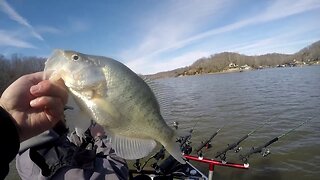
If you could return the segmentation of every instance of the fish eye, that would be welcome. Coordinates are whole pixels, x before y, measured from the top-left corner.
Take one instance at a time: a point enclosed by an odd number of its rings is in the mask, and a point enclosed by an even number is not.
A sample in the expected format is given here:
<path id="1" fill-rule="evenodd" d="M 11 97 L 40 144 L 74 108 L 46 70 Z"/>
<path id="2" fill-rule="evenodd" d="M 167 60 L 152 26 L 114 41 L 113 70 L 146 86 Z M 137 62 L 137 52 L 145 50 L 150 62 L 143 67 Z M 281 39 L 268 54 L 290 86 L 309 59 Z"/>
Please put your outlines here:
<path id="1" fill-rule="evenodd" d="M 77 61 L 81 58 L 76 54 L 73 54 L 71 57 L 73 61 Z"/>

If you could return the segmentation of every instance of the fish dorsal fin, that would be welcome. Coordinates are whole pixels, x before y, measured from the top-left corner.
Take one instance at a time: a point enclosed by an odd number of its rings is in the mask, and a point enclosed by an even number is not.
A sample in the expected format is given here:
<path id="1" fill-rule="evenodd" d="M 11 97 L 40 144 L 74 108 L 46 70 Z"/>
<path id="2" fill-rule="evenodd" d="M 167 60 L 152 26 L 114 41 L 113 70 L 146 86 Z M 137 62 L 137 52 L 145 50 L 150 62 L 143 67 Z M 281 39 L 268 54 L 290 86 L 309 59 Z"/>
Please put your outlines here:
<path id="1" fill-rule="evenodd" d="M 160 110 L 161 114 L 166 121 L 170 120 L 171 110 L 173 108 L 169 107 L 171 106 L 171 101 L 172 101 L 171 97 L 174 91 L 168 86 L 157 81 L 152 80 L 145 76 L 141 75 L 140 76 L 147 84 L 155 95 L 160 107 Z"/>
<path id="2" fill-rule="evenodd" d="M 155 140 L 149 139 L 141 139 L 128 137 L 117 135 L 112 134 L 111 137 L 111 145 L 117 155 L 125 159 L 139 159 L 145 157 L 155 148 L 156 144 Z"/>

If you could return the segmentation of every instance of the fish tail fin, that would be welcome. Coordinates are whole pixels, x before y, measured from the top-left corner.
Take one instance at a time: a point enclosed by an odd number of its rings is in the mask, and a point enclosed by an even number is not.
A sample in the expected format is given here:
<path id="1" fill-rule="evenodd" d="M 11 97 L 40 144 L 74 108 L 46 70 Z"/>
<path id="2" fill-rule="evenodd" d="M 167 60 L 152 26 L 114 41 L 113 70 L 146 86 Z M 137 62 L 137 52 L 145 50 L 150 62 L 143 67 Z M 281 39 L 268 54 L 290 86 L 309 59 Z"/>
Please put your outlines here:
<path id="1" fill-rule="evenodd" d="M 173 136 L 173 137 L 169 143 L 169 144 L 166 145 L 165 148 L 176 160 L 182 164 L 185 164 L 186 163 L 186 159 L 184 158 L 180 149 L 179 143 L 175 140 L 177 140 L 176 136 Z"/>

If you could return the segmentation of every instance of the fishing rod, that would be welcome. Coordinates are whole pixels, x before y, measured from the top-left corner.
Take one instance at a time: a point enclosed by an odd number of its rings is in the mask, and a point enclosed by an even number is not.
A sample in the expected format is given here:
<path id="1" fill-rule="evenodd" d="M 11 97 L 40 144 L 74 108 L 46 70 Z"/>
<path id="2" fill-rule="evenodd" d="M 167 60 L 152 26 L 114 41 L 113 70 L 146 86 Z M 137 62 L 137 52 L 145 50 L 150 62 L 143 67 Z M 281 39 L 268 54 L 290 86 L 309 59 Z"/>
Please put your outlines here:
<path id="1" fill-rule="evenodd" d="M 202 157 L 202 149 L 205 147 L 210 148 L 210 144 L 213 138 L 218 134 L 220 130 L 224 128 L 226 125 L 226 124 L 224 125 L 215 132 L 206 140 L 201 142 L 200 146 L 198 146 L 195 150 L 195 152 L 199 155 L 197 156 Z"/>
<path id="2" fill-rule="evenodd" d="M 313 119 L 312 117 L 311 119 L 307 119 L 307 120 L 303 122 L 291 129 L 277 137 L 274 138 L 260 146 L 256 147 L 252 147 L 250 151 L 243 155 L 240 155 L 240 159 L 246 164 L 248 163 L 248 159 L 252 154 L 261 153 L 262 156 L 265 157 L 270 154 L 270 150 L 267 147 L 276 142 L 281 138 L 296 130 L 298 128 L 302 126 L 308 122 L 309 121 Z"/>
<path id="3" fill-rule="evenodd" d="M 223 151 L 219 152 L 218 151 L 215 157 L 215 158 L 219 158 L 223 161 L 227 160 L 226 159 L 226 153 L 231 150 L 235 149 L 235 152 L 238 153 L 241 149 L 241 147 L 239 147 L 239 144 L 249 137 L 251 135 L 266 125 L 268 122 L 276 117 L 278 116 L 276 116 L 268 119 L 261 125 L 244 136 L 237 141 L 231 144 L 232 145 L 228 144 L 227 146 Z"/>
<path id="4" fill-rule="evenodd" d="M 190 131 L 191 134 L 199 122 L 200 119 L 198 119 Z"/>
<path id="5" fill-rule="evenodd" d="M 190 154 L 192 151 L 192 147 L 189 145 L 191 144 L 190 140 L 192 136 L 192 134 L 200 119 L 198 119 L 190 130 L 188 134 L 177 139 L 177 143 L 178 141 L 180 143 L 180 147 L 183 153 L 186 154 Z M 153 166 L 156 170 L 157 169 L 159 160 L 164 159 L 166 149 L 162 146 L 162 148 L 157 152 L 146 160 L 141 166 L 141 164 L 139 160 L 136 160 L 135 164 L 134 165 L 138 171 L 142 171 L 148 162 L 152 159 L 156 159 L 156 162 L 152 164 L 152 168 Z M 175 121 L 173 123 L 173 127 L 177 130 L 179 127 L 179 123 Z M 214 136 L 209 139 L 211 139 L 223 128 L 220 128 L 215 134 Z M 209 142 L 208 140 L 207 142 Z"/>
<path id="6" fill-rule="evenodd" d="M 155 159 L 156 161 L 156 162 L 152 164 L 152 168 L 154 166 L 156 167 L 159 161 L 163 159 L 164 159 L 165 155 L 165 151 L 166 151 L 164 147 L 163 145 L 162 148 L 157 152 L 146 160 L 143 164 L 142 167 L 140 161 L 138 158 L 134 164 L 134 167 L 138 170 L 136 171 L 141 172 L 149 161 L 152 159 Z"/>
<path id="7" fill-rule="evenodd" d="M 143 171 L 143 170 L 146 165 L 151 159 L 155 159 L 157 161 L 151 165 L 155 170 L 160 172 L 160 169 L 158 168 L 165 169 L 168 167 L 164 168 L 161 168 L 158 164 L 159 161 L 163 159 L 164 159 L 166 150 L 163 145 L 162 148 L 160 150 L 150 157 L 141 165 L 139 160 L 136 160 L 135 164 L 134 165 L 139 172 Z M 188 154 L 190 151 L 191 146 L 188 144 L 190 144 L 190 140 L 193 132 L 200 119 L 198 119 L 191 129 L 190 129 L 188 134 L 184 136 L 179 137 L 176 141 L 180 143 L 180 148 L 182 151 L 183 152 Z M 173 123 L 173 127 L 177 130 L 179 127 L 179 123 L 175 121 Z M 171 156 L 169 156 L 166 160 L 166 161 L 175 162 L 175 159 Z M 170 164 L 172 164 L 171 162 Z M 191 150 L 192 152 L 192 149 Z"/>
<path id="8" fill-rule="evenodd" d="M 192 152 L 191 139 L 193 133 L 195 128 L 198 123 L 200 119 L 198 119 L 194 125 L 189 131 L 188 135 L 179 138 L 178 142 L 180 142 L 180 148 L 184 155 L 185 154 L 190 154 Z"/>
<path id="9" fill-rule="evenodd" d="M 182 149 L 182 150 L 184 153 L 185 154 L 190 154 L 192 151 L 192 147 L 190 145 L 191 142 L 190 141 L 193 131 L 199 121 L 199 118 L 198 120 L 189 132 L 189 135 L 188 135 L 184 137 L 179 138 L 183 140 L 180 141 Z M 228 124 L 225 124 L 215 132 L 207 139 L 205 141 L 201 141 L 201 142 L 200 146 L 197 147 L 195 151 L 198 155 L 200 157 L 202 157 L 202 151 L 201 151 L 205 146 L 207 149 L 211 147 L 211 144 L 210 144 L 213 138 L 217 135 L 219 131 L 227 125 Z"/>
<path id="10" fill-rule="evenodd" d="M 209 179 L 197 169 L 195 168 L 187 161 L 186 164 L 181 164 L 176 160 L 171 155 L 165 158 L 165 149 L 163 146 L 160 150 L 149 158 L 141 165 L 140 160 L 136 160 L 136 162 L 132 165 L 137 169 L 130 172 L 136 172 L 139 174 L 145 174 L 160 175 L 168 177 L 173 176 L 179 177 L 179 178 L 183 177 L 184 178 L 188 176 L 192 177 L 196 177 L 196 173 L 200 174 L 203 179 Z M 208 176 L 210 180 L 212 179 L 214 168 L 215 166 L 219 166 L 235 168 L 242 169 L 247 169 L 250 167 L 243 164 L 231 163 L 224 163 L 224 162 L 206 158 L 205 157 L 201 157 L 189 155 L 190 151 L 189 153 L 185 153 L 184 149 L 187 145 L 191 147 L 191 136 L 197 124 L 197 121 L 189 132 L 189 134 L 183 137 L 180 137 L 180 147 L 184 154 L 183 156 L 190 161 L 195 161 L 206 164 L 209 166 Z M 225 124 L 210 136 L 209 140 L 205 141 L 203 144 L 209 143 L 227 124 Z M 149 171 L 144 169 L 147 164 L 151 159 L 155 159 L 157 161 L 154 163 L 150 165 L 154 170 Z M 177 127 L 176 129 L 178 129 L 177 123 L 175 123 Z M 201 152 L 201 148 L 196 148 L 199 149 Z"/>
<path id="11" fill-rule="evenodd" d="M 176 141 L 179 142 L 180 142 L 180 147 L 182 147 L 182 150 L 185 145 L 186 143 L 187 145 L 190 140 L 193 132 L 200 119 L 198 119 L 193 126 L 189 131 L 189 132 L 186 136 L 182 136 Z M 174 122 L 174 124 L 173 125 L 176 130 L 178 129 L 179 122 L 178 124 L 178 122 Z"/>
<path id="12" fill-rule="evenodd" d="M 140 161 L 138 158 L 134 164 L 134 166 L 137 170 L 138 172 L 143 171 L 143 170 L 146 165 L 151 159 L 155 159 L 157 161 L 151 165 L 156 169 L 159 166 L 157 165 L 159 161 L 165 157 L 165 149 L 163 145 L 162 148 L 157 152 L 153 155 L 151 156 L 141 165 Z M 196 126 L 199 121 L 199 118 L 190 130 L 188 134 L 177 139 L 177 143 L 178 141 L 180 144 L 180 146 L 183 152 L 187 151 L 187 147 L 190 147 L 187 145 L 191 138 L 191 136 Z M 175 121 L 173 123 L 173 127 L 177 130 L 179 127 L 179 123 Z"/>

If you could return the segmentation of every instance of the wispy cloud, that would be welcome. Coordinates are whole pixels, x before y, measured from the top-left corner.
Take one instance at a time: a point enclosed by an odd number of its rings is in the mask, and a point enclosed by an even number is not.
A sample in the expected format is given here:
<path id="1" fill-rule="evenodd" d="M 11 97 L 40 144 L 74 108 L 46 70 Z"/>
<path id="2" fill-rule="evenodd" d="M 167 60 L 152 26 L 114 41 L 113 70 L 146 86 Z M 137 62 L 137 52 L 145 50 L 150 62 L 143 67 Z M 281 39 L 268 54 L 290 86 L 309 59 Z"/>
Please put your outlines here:
<path id="1" fill-rule="evenodd" d="M 200 30 L 203 25 L 207 23 L 205 20 L 215 21 L 224 10 L 230 6 L 231 2 L 230 0 L 212 1 L 213 0 L 193 1 L 188 0 L 186 1 L 170 1 L 170 4 L 165 8 L 158 10 L 157 8 L 155 11 L 150 17 L 146 16 L 144 21 L 148 21 L 145 24 L 145 35 L 142 41 L 139 46 L 133 48 L 122 52 L 122 56 L 127 58 L 128 56 L 132 59 L 137 59 L 148 56 L 150 57 L 152 56 L 168 50 L 181 47 L 183 40 L 187 38 L 191 35 Z"/>
<path id="2" fill-rule="evenodd" d="M 25 41 L 19 39 L 12 35 L 8 32 L 1 30 L 0 31 L 0 46 L 9 46 L 23 48 L 33 48 L 35 49 L 36 47 L 29 43 Z"/>
<path id="3" fill-rule="evenodd" d="M 268 21 L 283 18 L 293 15 L 297 14 L 316 9 L 320 8 L 320 1 L 318 0 L 298 0 L 294 1 L 290 0 L 277 0 L 277 1 L 267 8 L 265 12 L 260 16 L 256 19 L 261 22 Z"/>
<path id="4" fill-rule="evenodd" d="M 207 31 L 190 37 L 171 45 L 172 46 L 165 47 L 152 53 L 157 54 L 166 51 L 176 49 L 187 45 L 195 41 L 203 39 L 211 36 L 228 32 L 242 28 L 246 26 L 262 23 L 287 17 L 296 14 L 320 8 L 320 1 L 316 0 L 302 0 L 296 1 L 284 0 L 280 0 L 270 6 L 267 10 L 256 16 L 251 18 L 246 19 L 224 26 Z"/>
<path id="5" fill-rule="evenodd" d="M 166 71 L 190 65 L 197 59 L 203 58 L 204 57 L 208 57 L 210 54 L 210 52 L 202 51 L 191 51 L 193 52 L 188 52 L 179 56 L 173 58 L 167 59 L 160 61 L 154 61 L 151 63 L 147 63 L 151 61 L 150 60 L 146 58 L 140 58 L 139 60 L 127 62 L 126 65 L 132 69 L 134 71 L 138 73 L 149 74 L 150 74 L 162 71 Z"/>
<path id="6" fill-rule="evenodd" d="M 33 26 L 31 26 L 25 18 L 20 15 L 4 0 L 0 0 L 0 9 L 5 13 L 13 20 L 20 24 L 21 25 L 29 29 L 32 35 L 36 38 L 42 41 L 44 40 L 42 36 L 34 30 Z"/>
<path id="7" fill-rule="evenodd" d="M 37 26 L 33 28 L 37 29 L 35 30 L 41 34 L 49 33 L 52 34 L 59 34 L 63 32 L 59 29 L 49 26 L 45 26 L 41 25 L 43 26 Z"/>
<path id="8" fill-rule="evenodd" d="M 79 32 L 84 32 L 89 30 L 90 29 L 90 25 L 89 20 L 88 20 L 85 18 L 81 18 L 69 17 L 68 20 L 69 25 L 68 26 L 68 30 L 73 33 L 76 32 L 76 33 Z"/>
<path id="9" fill-rule="evenodd" d="M 270 38 L 268 39 L 263 39 L 258 41 L 254 43 L 243 47 L 241 51 L 248 55 L 259 55 L 266 54 L 271 52 L 278 53 L 291 54 L 295 53 L 302 48 L 298 49 L 297 50 L 297 45 L 303 45 L 303 47 L 317 41 L 320 39 L 313 38 L 298 40 L 288 41 L 284 41 L 280 39 Z"/>
<path id="10" fill-rule="evenodd" d="M 152 19 L 157 19 L 156 24 L 148 24 L 148 28 L 145 37 L 138 47 L 135 47 L 122 53 L 122 57 L 125 59 L 131 58 L 131 61 L 127 63 L 133 69 L 141 69 L 141 63 L 145 65 L 149 63 L 160 65 L 155 62 L 157 56 L 185 47 L 201 40 L 237 30 L 250 26 L 277 20 L 301 13 L 313 10 L 320 8 L 320 1 L 316 0 L 300 0 L 296 1 L 286 0 L 280 0 L 272 1 L 266 9 L 261 9 L 258 14 L 251 15 L 247 18 L 236 21 L 232 23 L 205 31 L 201 30 L 203 24 L 210 24 L 218 18 L 221 17 L 221 12 L 230 12 L 231 2 L 226 0 L 227 1 L 211 1 L 198 3 L 200 1 L 183 1 L 183 4 L 177 4 L 171 5 L 172 9 L 166 9 L 164 15 L 159 17 L 152 17 Z M 256 47 L 270 44 L 276 40 L 265 39 L 255 43 Z M 197 56 L 193 58 L 196 60 Z M 150 72 L 147 67 L 148 70 L 143 70 Z M 184 56 L 183 54 L 179 56 Z"/>
<path id="11" fill-rule="evenodd" d="M 214 1 L 210 0 L 196 1 L 188 0 L 186 1 L 170 1 L 170 4 L 166 7 L 161 9 L 157 9 L 150 16 L 146 16 L 144 25 L 145 35 L 139 46 L 123 51 L 120 56 L 124 59 L 131 59 L 126 64 L 135 71 L 139 73 L 154 73 L 162 70 L 166 70 L 181 67 L 181 65 L 187 65 L 192 63 L 195 58 L 199 58 L 208 55 L 208 53 L 201 51 L 194 51 L 185 53 L 181 55 L 177 56 L 172 59 L 167 58 L 166 60 L 154 57 L 161 53 L 182 47 L 180 43 L 203 28 L 203 26 L 209 22 L 202 20 L 208 20 L 212 23 L 223 15 L 224 10 L 228 9 L 231 4 L 231 0 Z"/>
<path id="12" fill-rule="evenodd" d="M 301 49 L 299 47 L 298 50 L 296 45 L 303 44 L 302 48 L 303 47 L 316 41 L 320 39 L 314 38 L 308 38 L 305 36 L 300 36 L 303 34 L 307 34 L 311 32 L 309 31 L 319 31 L 320 29 L 319 27 L 313 26 L 315 27 L 309 26 L 308 27 L 310 28 L 297 27 L 296 26 L 295 31 L 289 31 L 289 30 L 284 33 L 279 33 L 275 35 L 272 35 L 269 37 L 257 39 L 243 43 L 239 44 L 233 44 L 232 47 L 227 47 L 228 51 L 237 52 L 241 52 L 248 55 L 259 55 L 266 54 L 271 52 L 280 53 L 294 53 Z"/>

